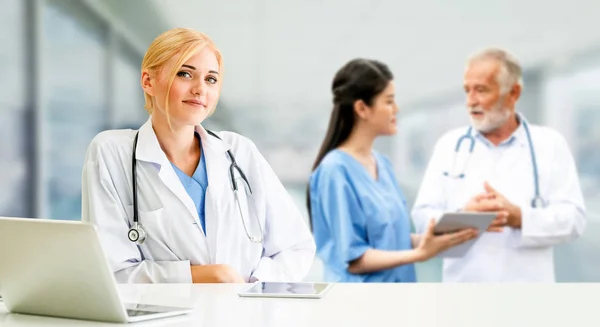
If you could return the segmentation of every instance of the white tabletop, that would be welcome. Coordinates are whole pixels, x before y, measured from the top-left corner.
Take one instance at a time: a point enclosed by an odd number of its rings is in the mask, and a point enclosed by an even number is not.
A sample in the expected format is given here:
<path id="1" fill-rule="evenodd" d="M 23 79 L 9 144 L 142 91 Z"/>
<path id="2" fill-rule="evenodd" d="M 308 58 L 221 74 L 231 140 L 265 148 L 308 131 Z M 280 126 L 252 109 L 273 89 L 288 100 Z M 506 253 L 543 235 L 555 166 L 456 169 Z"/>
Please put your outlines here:
<path id="1" fill-rule="evenodd" d="M 204 285 L 119 285 L 124 300 L 161 305 L 191 305 L 196 309 L 189 315 L 137 323 L 131 326 L 215 326 L 219 327 L 276 326 L 311 326 L 422 326 L 433 327 L 500 326 L 504 327 L 519 326 L 600 326 L 598 294 L 600 296 L 600 285 L 590 284 L 507 284 L 503 285 L 471 284 L 337 284 L 321 299 L 286 299 L 240 298 L 236 292 L 247 285 Z M 115 326 L 112 324 L 14 314 L 8 314 L 4 305 L 0 304 L 0 326 Z"/>

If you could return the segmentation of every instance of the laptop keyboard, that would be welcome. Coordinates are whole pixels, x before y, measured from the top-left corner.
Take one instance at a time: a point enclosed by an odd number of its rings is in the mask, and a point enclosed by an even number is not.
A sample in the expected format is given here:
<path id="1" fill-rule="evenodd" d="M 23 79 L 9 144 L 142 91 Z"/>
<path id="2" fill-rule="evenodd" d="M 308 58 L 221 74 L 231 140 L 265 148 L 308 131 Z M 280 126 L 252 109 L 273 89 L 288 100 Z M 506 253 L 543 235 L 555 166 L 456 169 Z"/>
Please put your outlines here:
<path id="1" fill-rule="evenodd" d="M 157 312 L 147 311 L 137 310 L 131 309 L 127 309 L 127 312 L 128 316 L 132 317 L 139 316 L 143 316 L 148 315 L 157 314 Z"/>

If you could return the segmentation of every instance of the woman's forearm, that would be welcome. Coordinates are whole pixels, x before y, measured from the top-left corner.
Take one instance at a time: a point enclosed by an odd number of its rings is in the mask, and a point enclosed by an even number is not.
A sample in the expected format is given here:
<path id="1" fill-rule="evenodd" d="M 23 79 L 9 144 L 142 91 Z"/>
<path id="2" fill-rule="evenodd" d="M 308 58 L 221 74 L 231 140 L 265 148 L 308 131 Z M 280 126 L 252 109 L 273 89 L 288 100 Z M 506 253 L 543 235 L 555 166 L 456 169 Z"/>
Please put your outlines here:
<path id="1" fill-rule="evenodd" d="M 361 257 L 351 262 L 348 268 L 348 272 L 355 274 L 369 273 L 376 272 L 393 268 L 403 265 L 423 261 L 425 257 L 421 250 L 415 249 L 400 251 L 388 251 L 373 249 L 367 249 Z"/>

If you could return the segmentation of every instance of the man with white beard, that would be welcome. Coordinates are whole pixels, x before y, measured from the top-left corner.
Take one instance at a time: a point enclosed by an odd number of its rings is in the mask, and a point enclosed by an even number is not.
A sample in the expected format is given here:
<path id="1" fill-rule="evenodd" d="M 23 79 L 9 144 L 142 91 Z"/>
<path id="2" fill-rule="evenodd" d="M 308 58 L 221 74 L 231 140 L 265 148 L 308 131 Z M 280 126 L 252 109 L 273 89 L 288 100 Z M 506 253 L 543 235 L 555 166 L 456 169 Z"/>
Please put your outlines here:
<path id="1" fill-rule="evenodd" d="M 464 86 L 470 126 L 448 132 L 438 140 L 424 176 L 412 213 L 412 218 L 417 231 L 422 231 L 432 217 L 438 219 L 446 212 L 498 212 L 496 218 L 485 233 L 481 234 L 463 257 L 443 259 L 443 282 L 555 282 L 553 246 L 573 241 L 581 235 L 585 227 L 585 208 L 573 156 L 564 138 L 556 130 L 530 124 L 523 115 L 514 109 L 523 88 L 521 67 L 512 55 L 501 49 L 486 49 L 469 58 L 464 75 Z"/>

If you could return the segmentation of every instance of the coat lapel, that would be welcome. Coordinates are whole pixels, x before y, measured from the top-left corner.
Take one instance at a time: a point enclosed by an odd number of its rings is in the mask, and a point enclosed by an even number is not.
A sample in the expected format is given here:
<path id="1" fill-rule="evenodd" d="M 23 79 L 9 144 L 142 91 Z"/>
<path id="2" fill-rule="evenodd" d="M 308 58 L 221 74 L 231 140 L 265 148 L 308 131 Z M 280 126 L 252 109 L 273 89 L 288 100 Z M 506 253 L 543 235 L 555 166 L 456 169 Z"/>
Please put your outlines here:
<path id="1" fill-rule="evenodd" d="M 229 175 L 229 169 L 231 162 L 227 155 L 227 150 L 231 147 L 228 144 L 207 133 L 205 129 L 201 126 L 197 126 L 196 129 L 201 138 L 205 154 L 208 182 L 208 188 L 206 194 L 205 206 L 206 224 L 208 245 L 212 263 L 217 263 L 219 258 L 219 248 L 217 244 L 219 239 L 219 234 L 221 227 L 222 217 L 229 212 L 229 202 L 231 198 L 227 192 L 231 191 L 231 183 Z"/>
<path id="2" fill-rule="evenodd" d="M 231 146 L 225 142 L 209 134 L 202 126 L 198 125 L 196 129 L 201 139 L 205 157 L 208 181 L 208 187 L 205 200 L 206 234 L 205 240 L 210 258 L 210 263 L 218 263 L 218 244 L 221 218 L 226 216 L 230 210 L 232 196 L 227 193 L 232 190 L 229 174 L 229 168 L 231 163 L 226 152 Z M 140 128 L 136 153 L 137 159 L 153 163 L 158 166 L 160 179 L 185 207 L 189 213 L 188 218 L 200 226 L 198 214 L 193 201 L 187 193 L 165 154 L 162 150 L 152 127 L 151 118 Z"/>
<path id="3" fill-rule="evenodd" d="M 151 162 L 159 165 L 159 176 L 161 180 L 186 208 L 190 214 L 188 218 L 195 222 L 199 222 L 199 218 L 193 201 L 189 196 L 179 179 L 165 154 L 162 150 L 152 127 L 151 118 L 139 129 L 138 145 L 136 151 L 137 159 L 144 161 Z"/>

